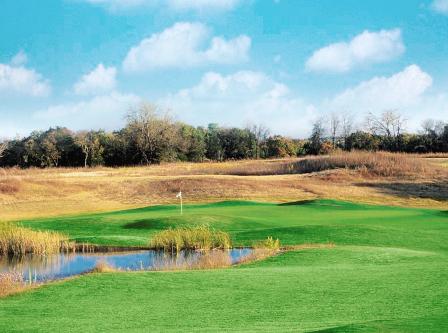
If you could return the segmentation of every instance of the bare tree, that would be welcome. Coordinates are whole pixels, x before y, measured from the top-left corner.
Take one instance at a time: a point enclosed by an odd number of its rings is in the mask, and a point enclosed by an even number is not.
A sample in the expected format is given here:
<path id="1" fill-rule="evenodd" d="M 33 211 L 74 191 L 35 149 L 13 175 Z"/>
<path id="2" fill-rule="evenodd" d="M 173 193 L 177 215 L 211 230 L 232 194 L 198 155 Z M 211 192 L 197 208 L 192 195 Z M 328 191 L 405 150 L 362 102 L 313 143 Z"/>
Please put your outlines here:
<path id="1" fill-rule="evenodd" d="M 255 141 L 255 156 L 257 159 L 260 158 L 261 148 L 261 146 L 266 140 L 269 135 L 269 130 L 268 128 L 261 124 L 254 124 L 248 126 L 248 130 L 254 135 Z"/>
<path id="2" fill-rule="evenodd" d="M 406 119 L 401 116 L 396 110 L 389 110 L 382 113 L 379 117 L 371 113 L 368 114 L 366 121 L 367 126 L 369 130 L 372 134 L 385 136 L 388 138 L 395 138 L 399 137 L 402 133 L 404 129 L 406 123 Z"/>
<path id="3" fill-rule="evenodd" d="M 3 157 L 6 150 L 8 146 L 8 144 L 5 140 L 4 142 L 0 142 L 0 160 Z"/>
<path id="4" fill-rule="evenodd" d="M 144 103 L 139 108 L 128 115 L 128 123 L 127 128 L 138 150 L 142 156 L 144 164 L 157 163 L 164 159 L 170 159 L 174 153 L 174 148 L 178 135 L 178 127 L 173 120 L 167 113 L 159 109 L 156 105 Z"/>
<path id="5" fill-rule="evenodd" d="M 335 149 L 336 147 L 336 140 L 339 133 L 341 123 L 341 119 L 340 118 L 337 114 L 333 112 L 330 116 L 330 123 L 329 121 L 330 129 L 330 133 L 332 145 L 332 148 Z"/>
<path id="6" fill-rule="evenodd" d="M 346 144 L 347 140 L 347 138 L 351 135 L 354 130 L 353 117 L 350 113 L 347 112 L 342 114 L 341 119 L 341 135 L 343 139 L 344 143 L 344 147 L 347 148 Z"/>
<path id="7" fill-rule="evenodd" d="M 423 132 L 423 134 L 428 135 L 436 135 L 438 136 L 442 134 L 444 130 L 445 124 L 444 122 L 439 120 L 439 121 L 432 119 L 427 119 L 423 121 L 422 121 L 421 125 Z"/>

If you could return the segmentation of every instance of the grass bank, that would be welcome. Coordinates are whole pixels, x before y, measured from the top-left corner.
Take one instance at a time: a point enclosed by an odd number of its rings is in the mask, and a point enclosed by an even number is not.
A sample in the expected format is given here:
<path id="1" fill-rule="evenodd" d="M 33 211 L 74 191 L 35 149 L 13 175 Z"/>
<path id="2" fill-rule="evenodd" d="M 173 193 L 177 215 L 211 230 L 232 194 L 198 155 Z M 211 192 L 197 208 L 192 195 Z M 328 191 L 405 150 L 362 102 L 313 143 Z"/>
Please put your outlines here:
<path id="1" fill-rule="evenodd" d="M 429 249 L 448 249 L 448 235 L 440 231 L 448 229 L 448 214 L 439 210 L 402 208 L 359 204 L 329 200 L 312 200 L 280 204 L 260 203 L 235 201 L 207 204 L 185 205 L 184 215 L 180 215 L 179 207 L 174 205 L 150 207 L 106 213 L 24 221 L 20 225 L 36 230 L 60 232 L 69 236 L 71 240 L 81 243 L 122 246 L 147 246 L 148 240 L 159 232 L 172 228 L 183 228 L 207 224 L 215 230 L 221 230 L 229 234 L 234 246 L 252 246 L 268 237 L 281 240 L 284 246 L 308 243 L 333 243 L 337 245 L 375 245 Z"/>

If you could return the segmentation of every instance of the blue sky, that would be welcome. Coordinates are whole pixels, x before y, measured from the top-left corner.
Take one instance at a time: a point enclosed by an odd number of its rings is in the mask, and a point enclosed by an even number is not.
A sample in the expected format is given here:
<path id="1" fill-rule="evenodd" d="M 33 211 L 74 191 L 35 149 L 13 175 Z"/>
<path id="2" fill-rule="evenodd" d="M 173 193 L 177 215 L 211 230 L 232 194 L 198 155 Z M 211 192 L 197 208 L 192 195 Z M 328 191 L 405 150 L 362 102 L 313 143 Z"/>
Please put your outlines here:
<path id="1" fill-rule="evenodd" d="M 377 0 L 373 1 L 341 0 L 51 0 L 42 1 L 2 0 L 0 17 L 0 137 L 28 134 L 31 130 L 60 125 L 74 129 L 99 128 L 110 130 L 123 126 L 125 113 L 143 101 L 156 103 L 180 120 L 199 125 L 215 122 L 230 126 L 244 126 L 250 123 L 264 123 L 274 132 L 299 137 L 308 136 L 311 122 L 332 112 L 352 115 L 361 127 L 363 116 L 368 112 L 378 113 L 395 108 L 408 119 L 408 130 L 415 130 L 426 117 L 448 121 L 448 0 Z"/>

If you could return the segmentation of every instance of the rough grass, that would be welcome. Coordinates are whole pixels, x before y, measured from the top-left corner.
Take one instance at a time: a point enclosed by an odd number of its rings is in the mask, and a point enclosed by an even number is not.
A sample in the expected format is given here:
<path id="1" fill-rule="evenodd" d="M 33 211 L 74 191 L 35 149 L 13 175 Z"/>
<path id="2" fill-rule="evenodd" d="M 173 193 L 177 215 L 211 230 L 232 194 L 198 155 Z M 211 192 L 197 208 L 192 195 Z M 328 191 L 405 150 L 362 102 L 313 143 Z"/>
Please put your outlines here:
<path id="1" fill-rule="evenodd" d="M 175 196 L 181 188 L 185 196 L 185 202 L 212 202 L 222 200 L 245 200 L 286 202 L 296 200 L 306 200 L 320 198 L 326 198 L 369 203 L 424 207 L 443 207 L 442 199 L 448 199 L 448 188 L 441 191 L 438 185 L 447 183 L 448 169 L 434 163 L 434 159 L 426 159 L 422 156 L 375 153 L 353 153 L 339 155 L 272 160 L 231 161 L 222 163 L 174 163 L 146 167 L 69 169 L 0 169 L 0 221 L 15 220 L 93 212 L 100 212 L 133 208 L 158 204 L 177 203 Z M 408 182 L 406 186 L 423 184 L 425 188 L 425 196 L 411 188 L 403 193 L 395 193 L 376 186 L 362 186 L 367 183 L 387 183 L 392 180 L 400 182 Z"/>
<path id="2" fill-rule="evenodd" d="M 176 252 L 183 250 L 200 250 L 223 249 L 229 249 L 231 246 L 231 242 L 229 234 L 225 232 L 213 229 L 205 225 L 192 227 L 174 228 L 163 230 L 158 232 L 152 236 L 149 244 L 151 248 L 157 249 L 161 249 L 165 251 Z"/>
<path id="3" fill-rule="evenodd" d="M 27 254 L 44 255 L 48 255 L 70 250 L 73 246 L 69 241 L 68 237 L 60 233 L 52 231 L 35 231 L 25 228 L 8 225 L 0 228 L 0 255 L 9 256 L 23 256 Z"/>
<path id="4" fill-rule="evenodd" d="M 358 171 L 362 176 L 393 177 L 407 177 L 416 178 L 437 176 L 445 172 L 433 165 L 426 163 L 423 159 L 413 155 L 395 153 L 379 152 L 375 152 L 353 151 L 354 152 L 338 152 L 328 156 L 322 156 L 308 157 L 294 161 L 286 161 L 281 163 L 263 164 L 249 168 L 241 168 L 230 171 L 231 174 L 240 175 L 261 175 L 302 174 L 318 172 L 337 169 L 346 169 Z"/>

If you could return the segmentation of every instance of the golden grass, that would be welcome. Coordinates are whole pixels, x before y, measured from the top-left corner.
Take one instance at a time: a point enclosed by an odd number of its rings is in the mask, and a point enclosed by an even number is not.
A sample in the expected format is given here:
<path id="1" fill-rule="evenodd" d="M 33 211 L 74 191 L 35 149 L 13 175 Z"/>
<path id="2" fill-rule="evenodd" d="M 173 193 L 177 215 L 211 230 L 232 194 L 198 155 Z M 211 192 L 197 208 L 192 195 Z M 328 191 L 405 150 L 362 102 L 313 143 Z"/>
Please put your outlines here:
<path id="1" fill-rule="evenodd" d="M 3 226 L 0 230 L 0 255 L 17 256 L 22 256 L 27 254 L 46 255 L 58 253 L 62 251 L 67 251 L 74 246 L 69 241 L 68 237 L 57 232 L 41 231 L 35 231 L 24 228 L 12 226 Z"/>
<path id="2" fill-rule="evenodd" d="M 279 250 L 281 246 L 280 245 L 280 240 L 278 239 L 274 240 L 273 238 L 269 236 L 268 238 L 262 241 L 259 241 L 255 243 L 253 247 L 256 249 L 262 249 Z"/>
<path id="3" fill-rule="evenodd" d="M 200 250 L 223 249 L 229 249 L 231 246 L 230 236 L 225 232 L 212 229 L 207 226 L 197 226 L 195 227 L 188 227 L 163 230 L 153 235 L 150 242 L 150 247 L 156 249 L 160 249 L 171 252 L 178 252 L 182 250 Z"/>
<path id="4" fill-rule="evenodd" d="M 426 176 L 438 176 L 442 171 L 433 165 L 426 163 L 420 158 L 414 155 L 410 155 L 394 153 L 378 152 L 352 151 L 354 152 L 337 152 L 329 156 L 316 156 L 308 157 L 293 161 L 285 161 L 281 163 L 269 164 L 260 164 L 259 166 L 251 168 L 240 168 L 229 171 L 231 174 L 240 175 L 276 175 L 281 174 L 304 174 L 337 169 L 346 169 L 359 171 L 361 175 L 367 176 L 390 177 L 405 177 L 420 178 Z"/>
<path id="5" fill-rule="evenodd" d="M 442 158 L 427 158 L 423 155 L 409 155 L 385 153 L 352 152 L 326 156 L 268 160 L 259 160 L 195 163 L 173 163 L 151 166 L 116 168 L 95 168 L 25 169 L 0 169 L 0 221 L 4 221 L 126 209 L 158 204 L 177 203 L 175 195 L 181 188 L 186 202 L 208 202 L 226 200 L 245 200 L 281 202 L 326 198 L 369 203 L 438 208 L 446 205 L 440 197 L 448 194 L 430 184 L 435 183 L 446 183 L 448 171 Z M 423 196 L 411 190 L 407 196 L 385 191 L 382 187 L 361 186 L 365 184 L 386 183 L 392 181 L 411 184 L 424 184 L 429 194 Z"/>
<path id="6" fill-rule="evenodd" d="M 92 271 L 94 273 L 106 273 L 117 272 L 118 270 L 114 267 L 110 265 L 107 261 L 99 261 L 96 265 Z"/>
<path id="7" fill-rule="evenodd" d="M 0 298 L 7 296 L 11 294 L 19 292 L 24 290 L 27 289 L 27 285 L 24 280 L 21 274 L 17 272 L 2 272 L 4 273 L 0 273 Z"/>

